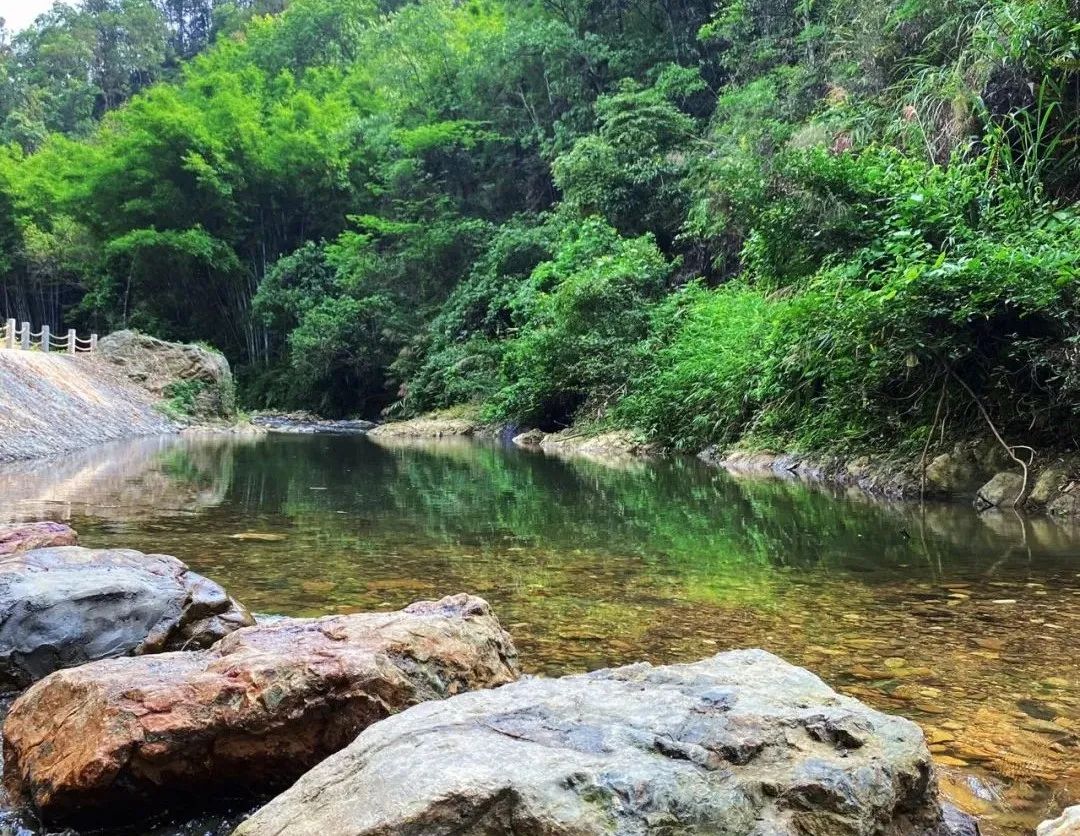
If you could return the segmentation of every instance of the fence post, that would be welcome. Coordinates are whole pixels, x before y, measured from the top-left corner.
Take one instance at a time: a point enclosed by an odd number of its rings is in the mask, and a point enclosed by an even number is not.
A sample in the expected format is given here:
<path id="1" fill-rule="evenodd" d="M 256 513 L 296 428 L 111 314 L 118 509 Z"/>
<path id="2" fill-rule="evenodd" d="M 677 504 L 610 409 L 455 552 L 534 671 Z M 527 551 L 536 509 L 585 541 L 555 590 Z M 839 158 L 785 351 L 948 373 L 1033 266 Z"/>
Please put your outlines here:
<path id="1" fill-rule="evenodd" d="M 5 347 L 9 349 L 15 349 L 16 327 L 16 319 L 9 319 L 6 321 L 5 334 Z"/>
<path id="2" fill-rule="evenodd" d="M 41 348 L 43 352 L 48 353 L 50 350 L 50 330 L 49 326 L 43 324 L 41 331 Z"/>
<path id="3" fill-rule="evenodd" d="M 29 322 L 22 322 L 21 341 L 21 346 L 22 350 L 30 350 L 30 339 L 31 331 Z"/>
<path id="4" fill-rule="evenodd" d="M 73 356 L 76 352 L 76 333 L 75 329 L 69 329 L 67 335 L 67 353 Z"/>
<path id="5" fill-rule="evenodd" d="M 97 348 L 98 336 L 96 333 L 92 333 L 90 337 L 90 349 L 91 353 L 95 352 Z"/>

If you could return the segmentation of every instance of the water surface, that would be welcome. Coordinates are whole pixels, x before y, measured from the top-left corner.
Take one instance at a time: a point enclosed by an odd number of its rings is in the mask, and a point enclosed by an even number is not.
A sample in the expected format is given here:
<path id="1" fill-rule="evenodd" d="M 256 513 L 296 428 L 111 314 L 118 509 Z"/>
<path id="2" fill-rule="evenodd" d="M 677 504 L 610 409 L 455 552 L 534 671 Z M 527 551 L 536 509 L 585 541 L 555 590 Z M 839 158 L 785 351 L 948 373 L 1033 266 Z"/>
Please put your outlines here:
<path id="1" fill-rule="evenodd" d="M 1080 609 L 1080 531 L 1048 520 L 1001 513 L 978 515 L 967 506 L 887 504 L 780 480 L 736 479 L 691 460 L 664 461 L 560 459 L 533 452 L 457 440 L 384 446 L 362 437 L 211 437 L 148 439 L 104 447 L 60 460 L 0 467 L 0 519 L 58 519 L 72 523 L 87 546 L 120 546 L 171 553 L 213 578 L 257 612 L 306 616 L 400 607 L 414 600 L 467 591 L 487 597 L 517 642 L 526 671 L 557 675 L 646 660 L 657 663 L 694 660 L 729 648 L 761 646 L 815 671 L 836 688 L 880 708 L 921 723 L 939 763 L 946 792 L 963 807 L 981 815 L 988 836 L 1030 833 L 1037 822 L 1080 798 L 1080 662 L 1075 648 Z M 217 832 L 213 819 L 159 827 L 160 834 Z M 263 539 L 237 539 L 243 533 L 275 536 Z"/>

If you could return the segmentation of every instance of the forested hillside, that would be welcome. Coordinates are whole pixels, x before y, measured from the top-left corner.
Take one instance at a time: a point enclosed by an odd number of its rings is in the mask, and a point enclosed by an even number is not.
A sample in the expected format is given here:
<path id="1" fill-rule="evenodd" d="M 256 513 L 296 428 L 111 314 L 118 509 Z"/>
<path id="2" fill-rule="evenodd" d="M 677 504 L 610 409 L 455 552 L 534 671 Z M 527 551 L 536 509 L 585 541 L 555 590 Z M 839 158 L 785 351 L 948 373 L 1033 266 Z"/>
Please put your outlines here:
<path id="1" fill-rule="evenodd" d="M 1080 122 L 1080 4 L 1075 0 L 302 0 L 266 3 L 189 0 L 88 0 L 79 11 L 59 5 L 30 29 L 0 43 L 0 313 L 64 328 L 136 328 L 165 338 L 210 341 L 235 362 L 248 406 L 310 407 L 331 414 L 401 415 L 472 403 L 493 419 L 553 428 L 579 421 L 624 426 L 679 449 L 748 439 L 790 447 L 921 449 L 931 433 L 938 443 L 988 420 L 1023 444 L 1074 445 L 1080 411 Z"/>

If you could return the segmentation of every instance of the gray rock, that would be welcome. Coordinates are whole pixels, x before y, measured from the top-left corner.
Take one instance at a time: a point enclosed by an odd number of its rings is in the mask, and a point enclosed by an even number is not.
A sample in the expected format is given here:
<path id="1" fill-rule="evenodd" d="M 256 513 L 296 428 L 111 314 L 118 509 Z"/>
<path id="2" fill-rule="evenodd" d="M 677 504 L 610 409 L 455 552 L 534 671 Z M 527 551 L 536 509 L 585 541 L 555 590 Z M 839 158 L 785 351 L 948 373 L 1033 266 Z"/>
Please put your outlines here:
<path id="1" fill-rule="evenodd" d="M 250 420 L 252 425 L 270 432 L 286 434 L 314 434 L 343 435 L 364 434 L 376 426 L 373 422 L 360 419 L 349 419 L 337 420 L 323 419 L 309 413 L 268 413 L 255 416 Z"/>
<path id="2" fill-rule="evenodd" d="M 1023 488 L 1023 476 L 1017 473 L 1007 472 L 999 472 L 978 490 L 975 501 L 976 506 L 980 508 L 1003 507 L 1011 507 L 1015 503 Z"/>
<path id="3" fill-rule="evenodd" d="M 992 473 L 1010 467 L 1015 464 L 1001 444 L 994 437 L 986 437 L 968 451 L 975 461 L 981 473 Z"/>
<path id="4" fill-rule="evenodd" d="M 1046 509 L 1048 513 L 1056 517 L 1069 518 L 1075 520 L 1080 518 L 1080 489 L 1073 489 L 1064 491 L 1049 502 Z"/>
<path id="5" fill-rule="evenodd" d="M 980 480 L 978 465 L 970 455 L 955 452 L 941 454 L 933 459 L 926 467 L 926 479 L 928 486 L 938 491 L 951 494 L 969 493 L 978 487 Z"/>
<path id="6" fill-rule="evenodd" d="M 513 444 L 520 447 L 539 447 L 547 437 L 548 434 L 538 429 L 531 429 L 516 435 L 512 439 Z"/>
<path id="7" fill-rule="evenodd" d="M 1036 836 L 1080 836 L 1080 804 L 1065 809 L 1060 816 L 1054 819 L 1045 821 L 1037 827 Z"/>
<path id="8" fill-rule="evenodd" d="M 411 709 L 367 728 L 349 747 L 316 767 L 237 829 L 235 836 L 446 836 L 450 835 L 579 836 L 697 833 L 736 836 L 939 836 L 950 833 L 937 800 L 931 759 L 919 728 L 908 720 L 883 714 L 834 692 L 814 675 L 761 650 L 727 652 L 695 664 L 658 667 L 642 664 L 559 679 L 536 678 Z"/>
<path id="9" fill-rule="evenodd" d="M 156 398 L 165 401 L 170 398 L 171 387 L 181 384 L 194 384 L 194 406 L 189 417 L 199 419 L 231 418 L 235 408 L 235 389 L 228 361 L 223 355 L 202 345 L 167 342 L 138 332 L 124 330 L 108 335 L 98 342 L 98 353 L 101 358 L 119 367 L 130 381 L 143 388 Z"/>
<path id="10" fill-rule="evenodd" d="M 254 623 L 249 613 L 217 584 L 192 571 L 178 559 L 165 555 L 147 555 L 130 549 L 94 550 L 77 547 L 56 547 L 15 554 L 0 560 L 0 687 L 21 688 L 57 670 L 104 658 L 162 651 L 206 647 L 237 628 Z"/>
<path id="11" fill-rule="evenodd" d="M 1060 465 L 1051 465 L 1042 471 L 1036 479 L 1028 497 L 1030 502 L 1040 505 L 1046 504 L 1053 499 L 1067 482 L 1068 472 L 1066 468 Z"/>

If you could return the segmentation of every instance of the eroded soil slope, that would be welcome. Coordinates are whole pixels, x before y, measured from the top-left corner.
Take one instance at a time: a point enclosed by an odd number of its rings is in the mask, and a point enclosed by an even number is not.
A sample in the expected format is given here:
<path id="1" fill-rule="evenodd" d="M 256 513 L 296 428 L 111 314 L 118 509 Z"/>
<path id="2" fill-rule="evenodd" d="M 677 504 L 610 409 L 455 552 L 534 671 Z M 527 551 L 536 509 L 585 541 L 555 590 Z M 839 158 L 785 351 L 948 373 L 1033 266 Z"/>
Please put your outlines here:
<path id="1" fill-rule="evenodd" d="M 152 395 L 118 375 L 114 368 L 94 358 L 12 350 L 0 350 L 0 461 L 55 455 L 114 439 L 171 432 L 177 427 L 155 408 Z"/>

